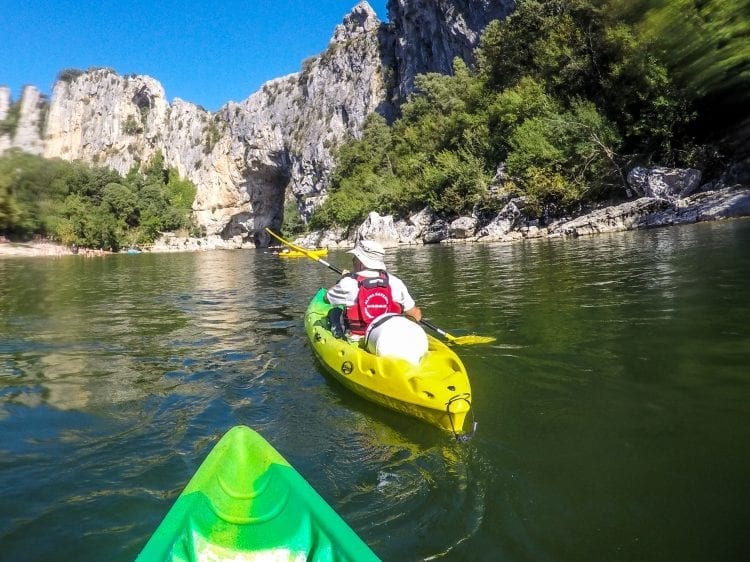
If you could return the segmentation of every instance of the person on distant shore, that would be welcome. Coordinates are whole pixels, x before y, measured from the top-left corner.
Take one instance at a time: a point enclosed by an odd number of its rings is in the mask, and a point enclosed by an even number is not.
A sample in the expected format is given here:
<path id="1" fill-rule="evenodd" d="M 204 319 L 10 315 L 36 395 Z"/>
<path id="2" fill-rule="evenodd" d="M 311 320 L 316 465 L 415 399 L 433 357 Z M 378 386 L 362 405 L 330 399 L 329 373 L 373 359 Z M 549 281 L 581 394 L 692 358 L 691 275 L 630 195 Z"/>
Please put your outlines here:
<path id="1" fill-rule="evenodd" d="M 333 333 L 339 337 L 345 336 L 351 340 L 365 339 L 365 347 L 371 352 L 381 356 L 396 356 L 417 364 L 428 348 L 426 333 L 417 322 L 422 318 L 421 310 L 417 307 L 406 286 L 397 276 L 387 273 L 384 261 L 385 249 L 375 241 L 361 240 L 349 253 L 353 254 L 353 274 L 345 269 L 340 280 L 326 292 L 326 300 L 333 305 L 338 305 L 329 317 Z"/>

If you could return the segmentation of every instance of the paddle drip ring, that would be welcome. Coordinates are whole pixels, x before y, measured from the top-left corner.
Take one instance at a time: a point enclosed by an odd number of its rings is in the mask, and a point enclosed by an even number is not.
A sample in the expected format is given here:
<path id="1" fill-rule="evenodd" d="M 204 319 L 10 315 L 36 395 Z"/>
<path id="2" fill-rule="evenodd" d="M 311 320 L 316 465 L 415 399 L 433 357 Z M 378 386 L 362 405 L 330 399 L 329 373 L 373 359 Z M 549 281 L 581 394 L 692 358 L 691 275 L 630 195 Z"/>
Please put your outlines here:
<path id="1" fill-rule="evenodd" d="M 446 411 L 448 415 L 451 426 L 451 429 L 457 441 L 462 442 L 466 442 L 471 439 L 476 431 L 477 425 L 478 425 L 474 418 L 473 410 L 471 408 L 471 403 L 469 399 L 469 394 L 466 393 L 454 396 L 446 403 Z M 453 417 L 451 414 L 450 408 L 453 403 L 461 400 L 465 401 L 469 406 L 469 411 L 471 415 L 471 432 L 460 436 L 456 429 L 453 422 Z M 462 426 L 459 430 L 463 429 Z"/>

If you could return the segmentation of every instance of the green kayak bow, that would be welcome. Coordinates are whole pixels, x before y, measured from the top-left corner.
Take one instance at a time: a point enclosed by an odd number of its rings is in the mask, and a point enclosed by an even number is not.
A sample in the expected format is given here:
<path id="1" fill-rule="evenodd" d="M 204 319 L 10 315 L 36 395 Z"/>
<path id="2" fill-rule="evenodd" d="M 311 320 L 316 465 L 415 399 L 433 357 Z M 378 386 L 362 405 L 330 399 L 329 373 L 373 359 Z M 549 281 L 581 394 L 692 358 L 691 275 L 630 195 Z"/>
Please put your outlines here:
<path id="1" fill-rule="evenodd" d="M 209 454 L 138 556 L 137 562 L 211 560 L 255 561 L 262 560 L 370 561 L 378 559 L 372 551 L 291 465 L 258 433 L 245 426 L 236 426 L 226 433 Z"/>

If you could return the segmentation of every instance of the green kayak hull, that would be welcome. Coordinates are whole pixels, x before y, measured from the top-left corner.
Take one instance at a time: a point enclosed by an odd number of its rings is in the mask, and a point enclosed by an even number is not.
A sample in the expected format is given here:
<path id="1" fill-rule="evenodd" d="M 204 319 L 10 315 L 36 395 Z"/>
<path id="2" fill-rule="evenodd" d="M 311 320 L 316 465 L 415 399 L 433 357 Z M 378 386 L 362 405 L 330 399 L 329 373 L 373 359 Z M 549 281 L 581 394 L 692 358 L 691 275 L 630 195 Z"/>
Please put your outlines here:
<path id="1" fill-rule="evenodd" d="M 138 556 L 137 562 L 165 561 L 224 560 L 242 561 L 271 560 L 362 561 L 379 560 L 372 551 L 333 509 L 281 455 L 258 433 L 245 426 L 236 426 L 226 433 L 211 451 Z"/>

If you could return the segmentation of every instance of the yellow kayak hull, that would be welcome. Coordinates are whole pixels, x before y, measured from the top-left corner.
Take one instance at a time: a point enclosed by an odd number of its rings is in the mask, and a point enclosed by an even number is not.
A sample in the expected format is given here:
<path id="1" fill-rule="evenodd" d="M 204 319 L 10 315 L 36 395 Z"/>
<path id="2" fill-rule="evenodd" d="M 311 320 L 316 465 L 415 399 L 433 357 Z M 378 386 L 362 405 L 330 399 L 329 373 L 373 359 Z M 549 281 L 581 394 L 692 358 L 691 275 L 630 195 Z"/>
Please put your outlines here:
<path id="1" fill-rule="evenodd" d="M 294 250 L 286 250 L 279 252 L 278 256 L 284 258 L 288 258 L 307 257 L 310 255 L 316 257 L 322 257 L 328 255 L 328 251 L 327 247 L 322 249 L 312 249 L 307 251 L 307 254 Z"/>
<path id="2" fill-rule="evenodd" d="M 321 289 L 312 300 L 305 314 L 305 329 L 313 351 L 328 373 L 345 386 L 360 396 L 377 404 L 424 421 L 460 436 L 473 431 L 473 427 L 465 427 L 471 408 L 472 395 L 468 375 L 463 364 L 455 352 L 441 341 L 428 334 L 428 351 L 417 366 L 401 358 L 375 356 L 367 351 L 359 344 L 335 338 L 328 327 L 327 314 L 332 306 L 324 301 L 325 289 Z"/>

